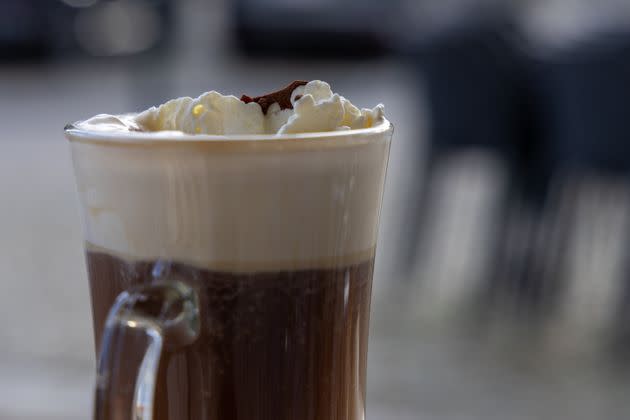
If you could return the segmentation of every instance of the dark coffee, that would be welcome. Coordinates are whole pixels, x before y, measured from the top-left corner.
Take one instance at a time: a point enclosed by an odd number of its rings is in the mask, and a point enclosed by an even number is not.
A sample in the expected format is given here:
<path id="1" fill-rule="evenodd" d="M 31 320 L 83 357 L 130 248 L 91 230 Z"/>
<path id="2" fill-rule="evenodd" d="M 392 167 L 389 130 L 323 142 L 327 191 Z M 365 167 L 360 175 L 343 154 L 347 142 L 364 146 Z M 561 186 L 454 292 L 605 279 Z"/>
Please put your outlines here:
<path id="1" fill-rule="evenodd" d="M 359 264 L 337 268 L 240 274 L 211 271 L 177 263 L 159 267 L 175 277 L 188 282 L 198 293 L 202 318 L 201 335 L 193 345 L 176 352 L 167 352 L 158 377 L 154 416 L 160 420 L 363 420 L 366 379 L 367 345 L 373 263 L 372 259 Z M 92 299 L 96 344 L 98 349 L 106 316 L 117 295 L 135 284 L 149 282 L 155 277 L 156 261 L 129 262 L 106 253 L 89 251 L 87 257 Z M 134 390 L 131 385 L 128 390 L 130 399 Z M 128 403 L 121 402 L 120 407 L 130 407 Z"/>

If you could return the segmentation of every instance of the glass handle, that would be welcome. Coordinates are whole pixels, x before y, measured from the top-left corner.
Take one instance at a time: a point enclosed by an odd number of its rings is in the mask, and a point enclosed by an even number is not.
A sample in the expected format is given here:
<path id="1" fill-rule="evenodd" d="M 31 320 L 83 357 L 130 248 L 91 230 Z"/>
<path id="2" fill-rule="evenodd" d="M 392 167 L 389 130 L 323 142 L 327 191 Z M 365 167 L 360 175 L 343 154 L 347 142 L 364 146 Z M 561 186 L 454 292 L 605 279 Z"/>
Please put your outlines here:
<path id="1" fill-rule="evenodd" d="M 95 393 L 94 420 L 152 420 L 153 416 L 157 379 L 160 373 L 160 366 L 165 350 L 174 350 L 191 344 L 199 335 L 200 326 L 197 295 L 191 287 L 179 281 L 160 280 L 150 284 L 137 286 L 120 294 L 109 312 L 104 330 L 98 364 Z"/>

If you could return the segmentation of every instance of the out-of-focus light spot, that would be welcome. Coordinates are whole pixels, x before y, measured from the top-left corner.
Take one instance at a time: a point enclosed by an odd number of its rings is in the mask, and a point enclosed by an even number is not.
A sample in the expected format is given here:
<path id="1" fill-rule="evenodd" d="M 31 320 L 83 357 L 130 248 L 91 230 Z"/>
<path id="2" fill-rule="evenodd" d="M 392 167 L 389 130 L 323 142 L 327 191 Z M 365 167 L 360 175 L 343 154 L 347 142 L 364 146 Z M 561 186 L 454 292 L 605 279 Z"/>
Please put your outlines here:
<path id="1" fill-rule="evenodd" d="M 100 0 L 61 0 L 61 1 L 69 6 L 76 8 L 84 8 L 92 6 L 98 2 Z"/>
<path id="2" fill-rule="evenodd" d="M 74 29 L 77 41 L 82 48 L 92 55 L 102 56 L 127 55 L 141 52 L 153 46 L 159 38 L 161 30 L 161 23 L 157 12 L 145 1 L 118 0 L 100 4 L 90 8 L 81 10 L 76 18 Z"/>

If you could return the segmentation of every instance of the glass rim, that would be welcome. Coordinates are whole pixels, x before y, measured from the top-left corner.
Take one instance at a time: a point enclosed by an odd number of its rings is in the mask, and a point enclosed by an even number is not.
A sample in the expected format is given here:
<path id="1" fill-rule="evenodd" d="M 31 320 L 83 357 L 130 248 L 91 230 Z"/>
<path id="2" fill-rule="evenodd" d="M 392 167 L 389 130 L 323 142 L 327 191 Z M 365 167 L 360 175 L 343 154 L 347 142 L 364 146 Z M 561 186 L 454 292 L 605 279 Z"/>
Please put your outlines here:
<path id="1" fill-rule="evenodd" d="M 378 135 L 393 130 L 393 124 L 384 117 L 382 122 L 372 127 L 357 129 L 321 132 L 315 132 L 284 134 L 240 134 L 224 135 L 190 134 L 174 131 L 142 132 L 134 131 L 102 131 L 79 128 L 75 123 L 67 124 L 64 128 L 65 137 L 71 142 L 108 144 L 117 145 L 151 145 L 202 144 L 249 143 L 257 142 L 270 143 L 274 144 L 308 140 L 335 140 L 349 137 Z"/>

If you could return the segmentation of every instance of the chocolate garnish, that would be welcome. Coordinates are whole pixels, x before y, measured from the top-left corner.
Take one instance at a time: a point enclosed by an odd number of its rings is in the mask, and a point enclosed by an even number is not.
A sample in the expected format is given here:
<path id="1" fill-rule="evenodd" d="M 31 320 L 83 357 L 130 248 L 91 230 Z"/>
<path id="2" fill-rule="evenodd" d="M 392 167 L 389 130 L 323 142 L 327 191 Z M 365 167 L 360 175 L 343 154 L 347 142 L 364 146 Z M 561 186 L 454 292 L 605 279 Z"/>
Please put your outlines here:
<path id="1" fill-rule="evenodd" d="M 266 114 L 270 106 L 274 103 L 278 103 L 281 109 L 292 109 L 291 96 L 292 93 L 296 88 L 307 84 L 307 81 L 295 80 L 287 86 L 277 91 L 265 95 L 259 96 L 253 98 L 246 95 L 241 96 L 240 100 L 246 103 L 256 102 L 260 105 L 264 114 Z"/>

